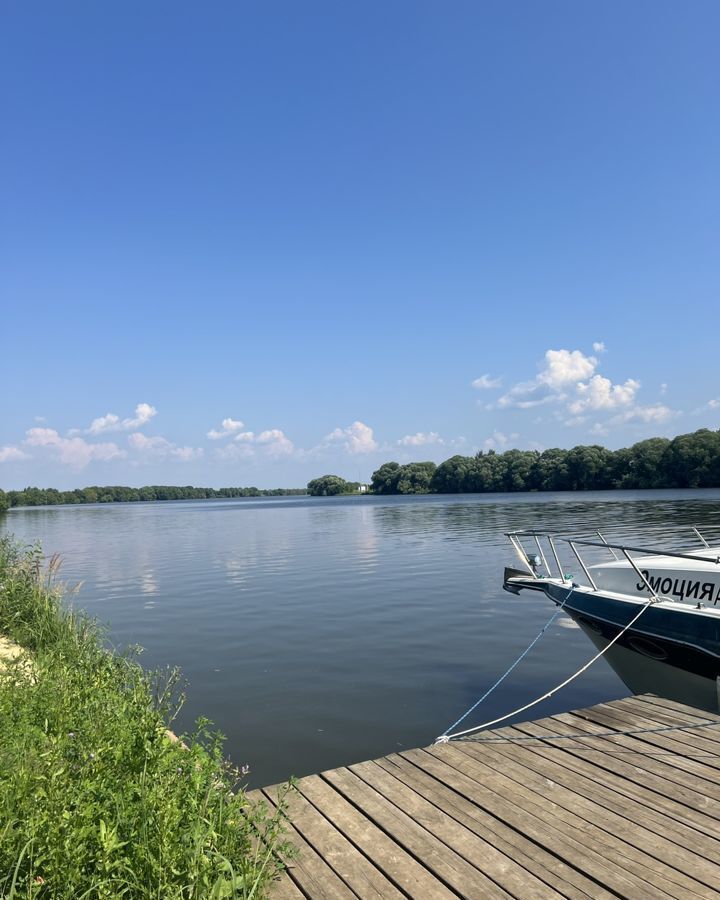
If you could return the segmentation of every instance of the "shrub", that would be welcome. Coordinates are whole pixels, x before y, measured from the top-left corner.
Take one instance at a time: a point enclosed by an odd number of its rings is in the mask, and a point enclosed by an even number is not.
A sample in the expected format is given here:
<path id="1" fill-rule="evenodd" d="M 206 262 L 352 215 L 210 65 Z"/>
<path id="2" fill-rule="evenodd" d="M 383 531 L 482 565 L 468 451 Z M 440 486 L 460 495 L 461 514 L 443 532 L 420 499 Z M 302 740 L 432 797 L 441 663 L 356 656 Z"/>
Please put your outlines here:
<path id="1" fill-rule="evenodd" d="M 77 900 L 81 898 L 190 898 L 260 897 L 290 850 L 282 839 L 284 808 L 271 814 L 266 805 L 251 803 L 239 784 L 240 774 L 223 759 L 220 736 L 211 732 L 206 721 L 199 722 L 196 733 L 180 742 L 169 739 L 166 729 L 181 701 L 177 691 L 177 672 L 147 673 L 137 662 L 137 650 L 123 655 L 104 649 L 105 633 L 93 619 L 67 608 L 53 580 L 55 560 L 45 572 L 39 549 L 21 551 L 9 538 L 0 539 L 0 630 L 29 651 L 29 659 L 7 663 L 0 677 L 0 896 Z"/>

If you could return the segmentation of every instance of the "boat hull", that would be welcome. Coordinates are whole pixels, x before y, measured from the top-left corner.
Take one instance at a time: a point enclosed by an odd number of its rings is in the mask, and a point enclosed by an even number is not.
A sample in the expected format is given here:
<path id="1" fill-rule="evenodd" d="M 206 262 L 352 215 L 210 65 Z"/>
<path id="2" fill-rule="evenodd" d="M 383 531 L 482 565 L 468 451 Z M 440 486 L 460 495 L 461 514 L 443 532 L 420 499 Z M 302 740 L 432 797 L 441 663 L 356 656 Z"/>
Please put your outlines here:
<path id="1" fill-rule="evenodd" d="M 565 602 L 563 610 L 569 614 L 599 650 L 604 650 L 613 639 L 618 638 L 603 656 L 633 694 L 649 692 L 712 712 L 719 712 L 718 681 L 720 675 L 720 642 L 715 632 L 718 627 L 715 617 L 688 614 L 687 610 L 675 610 L 662 606 L 648 606 L 634 626 L 617 637 L 642 607 L 641 603 L 630 603 L 583 591 L 567 591 L 548 584 L 545 592 L 557 603 Z"/>
<path id="2" fill-rule="evenodd" d="M 649 693 L 711 712 L 720 712 L 720 703 L 717 678 L 701 675 L 681 666 L 668 664 L 667 660 L 657 660 L 640 653 L 630 646 L 623 646 L 622 638 L 605 653 L 604 658 L 622 681 L 633 694 Z M 605 650 L 610 640 L 596 632 L 585 623 L 573 617 L 598 650 Z"/>

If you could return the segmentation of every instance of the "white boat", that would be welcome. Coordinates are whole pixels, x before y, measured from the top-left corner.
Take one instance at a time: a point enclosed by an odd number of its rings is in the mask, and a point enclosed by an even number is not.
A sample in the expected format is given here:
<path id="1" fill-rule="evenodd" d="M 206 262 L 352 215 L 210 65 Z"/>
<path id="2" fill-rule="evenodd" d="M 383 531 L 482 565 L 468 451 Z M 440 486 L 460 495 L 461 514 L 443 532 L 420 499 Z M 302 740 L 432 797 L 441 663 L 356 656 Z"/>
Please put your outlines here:
<path id="1" fill-rule="evenodd" d="M 720 547 L 711 547 L 697 529 L 693 529 L 704 545 L 700 549 L 683 551 L 645 548 L 605 542 L 567 538 L 536 531 L 514 531 L 507 534 L 521 562 L 522 568 L 505 568 L 503 588 L 515 594 L 526 589 L 543 592 L 582 628 L 630 690 L 636 693 L 650 692 L 716 713 L 720 708 Z M 567 552 L 562 549 L 570 547 L 573 565 L 567 567 Z M 589 558 L 599 552 L 607 558 L 598 561 Z"/>

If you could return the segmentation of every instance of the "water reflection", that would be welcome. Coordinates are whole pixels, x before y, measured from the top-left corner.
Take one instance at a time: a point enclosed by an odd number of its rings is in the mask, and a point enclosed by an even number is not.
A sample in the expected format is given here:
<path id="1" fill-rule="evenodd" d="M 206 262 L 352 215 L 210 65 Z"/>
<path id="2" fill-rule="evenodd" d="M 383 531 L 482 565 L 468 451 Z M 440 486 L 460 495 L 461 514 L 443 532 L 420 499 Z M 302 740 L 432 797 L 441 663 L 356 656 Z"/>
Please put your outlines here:
<path id="1" fill-rule="evenodd" d="M 523 526 L 592 537 L 599 528 L 606 537 L 646 544 L 699 545 L 690 525 L 717 532 L 720 491 L 672 492 L 480 495 L 394 498 L 288 498 L 13 510 L 0 525 L 29 543 L 39 538 L 48 553 L 59 551 L 64 558 L 63 578 L 85 583 L 76 601 L 110 624 L 114 643 L 144 645 L 146 665 L 180 665 L 189 679 L 189 694 L 179 727 L 189 728 L 197 715 L 208 714 L 228 737 L 228 748 L 236 762 L 250 762 L 255 785 L 428 743 L 473 703 L 532 639 L 552 613 L 544 596 L 510 596 L 501 590 L 502 568 L 513 559 L 502 532 Z M 589 642 L 568 619 L 559 619 L 530 655 L 479 712 L 477 722 L 527 702 L 575 670 L 593 654 Z M 623 695 L 625 688 L 602 660 L 581 679 L 536 710 L 537 716 Z"/>
<path id="2" fill-rule="evenodd" d="M 146 571 L 141 573 L 139 589 L 144 594 L 153 594 L 157 593 L 159 589 L 153 571 Z"/>

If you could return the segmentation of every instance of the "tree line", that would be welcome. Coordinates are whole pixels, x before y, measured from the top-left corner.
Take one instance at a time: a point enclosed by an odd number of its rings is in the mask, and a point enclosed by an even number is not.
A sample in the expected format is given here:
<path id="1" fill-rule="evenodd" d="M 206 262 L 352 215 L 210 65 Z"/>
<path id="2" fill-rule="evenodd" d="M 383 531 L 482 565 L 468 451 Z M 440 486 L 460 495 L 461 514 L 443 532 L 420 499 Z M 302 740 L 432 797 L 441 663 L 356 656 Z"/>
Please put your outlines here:
<path id="1" fill-rule="evenodd" d="M 153 485 L 137 488 L 122 486 L 92 486 L 63 492 L 53 488 L 28 487 L 23 490 L 5 492 L 0 489 L 0 512 L 9 507 L 72 504 L 209 499 L 294 495 L 303 495 L 308 492 L 305 488 L 297 488 L 259 489 L 255 487 L 228 487 L 219 489 L 188 486 Z"/>
<path id="2" fill-rule="evenodd" d="M 720 487 L 720 431 L 700 430 L 672 438 L 651 438 L 614 452 L 600 445 L 580 445 L 568 450 L 555 448 L 541 452 L 532 450 L 482 451 L 472 456 L 455 455 L 439 465 L 429 461 L 403 464 L 388 461 L 372 474 L 371 492 L 376 494 L 467 493 L 534 491 L 576 491 L 587 490 Z M 208 488 L 188 486 L 148 486 L 137 488 L 122 486 L 93 486 L 67 491 L 46 488 L 28 487 L 20 491 L 0 491 L 0 512 L 11 507 L 68 504 L 232 498 L 312 494 L 325 496 L 356 492 L 360 485 L 333 475 L 326 475 L 310 481 L 307 488 L 260 489 L 253 487 Z"/>
<path id="3" fill-rule="evenodd" d="M 673 439 L 653 438 L 641 441 L 630 447 L 612 451 L 600 445 L 580 445 L 568 450 L 555 448 L 541 452 L 516 450 L 479 452 L 473 456 L 456 455 L 437 466 L 431 462 L 400 464 L 396 462 L 385 463 L 372 474 L 372 493 L 379 494 L 515 492 L 520 491 L 571 491 L 617 489 L 686 488 L 720 487 L 720 431 L 701 429 L 696 432 L 677 436 Z"/>

